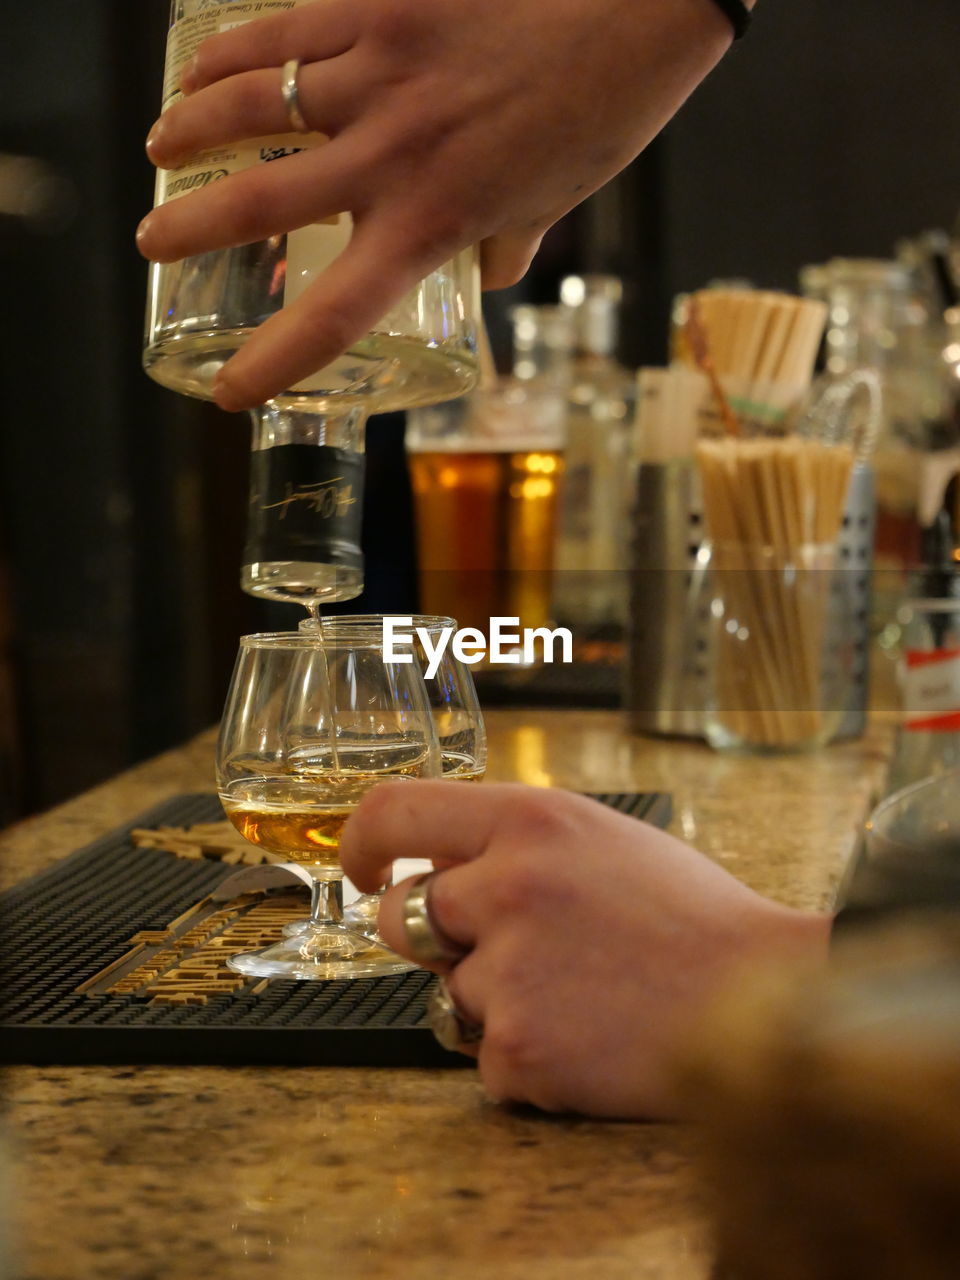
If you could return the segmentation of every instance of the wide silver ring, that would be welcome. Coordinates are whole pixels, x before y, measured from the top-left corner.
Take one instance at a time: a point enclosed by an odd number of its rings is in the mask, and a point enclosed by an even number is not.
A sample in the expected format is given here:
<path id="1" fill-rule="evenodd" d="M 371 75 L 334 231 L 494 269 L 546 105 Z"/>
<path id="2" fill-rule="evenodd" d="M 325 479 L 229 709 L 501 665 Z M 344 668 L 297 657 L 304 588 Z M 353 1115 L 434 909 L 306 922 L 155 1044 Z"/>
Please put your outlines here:
<path id="1" fill-rule="evenodd" d="M 427 1009 L 427 1020 L 435 1037 L 442 1047 L 452 1051 L 460 1051 L 478 1044 L 483 1038 L 483 1026 L 466 1017 L 458 1007 L 449 990 L 445 979 L 441 977 L 431 993 Z"/>
<path id="2" fill-rule="evenodd" d="M 438 872 L 426 872 L 412 882 L 404 898 L 402 909 L 402 921 L 409 956 L 419 964 L 427 966 L 438 964 L 455 964 L 468 953 L 468 949 L 447 936 L 437 926 L 431 915 L 429 897 L 431 882 Z"/>
<path id="3" fill-rule="evenodd" d="M 307 123 L 302 113 L 300 105 L 298 78 L 301 64 L 299 59 L 288 60 L 283 66 L 281 76 L 281 93 L 287 116 L 292 129 L 301 133 L 309 133 L 313 130 Z"/>

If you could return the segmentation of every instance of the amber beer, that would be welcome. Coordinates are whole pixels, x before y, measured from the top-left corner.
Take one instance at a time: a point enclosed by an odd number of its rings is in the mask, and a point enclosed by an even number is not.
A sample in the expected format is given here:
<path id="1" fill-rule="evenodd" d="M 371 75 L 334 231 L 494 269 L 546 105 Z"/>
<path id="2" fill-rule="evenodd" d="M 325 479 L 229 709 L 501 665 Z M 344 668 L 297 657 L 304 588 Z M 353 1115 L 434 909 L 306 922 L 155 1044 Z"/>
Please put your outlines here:
<path id="1" fill-rule="evenodd" d="M 563 453 L 555 447 L 534 447 L 527 441 L 524 448 L 444 449 L 410 447 L 409 462 L 415 509 L 421 611 L 455 617 L 461 627 L 476 627 L 486 634 L 491 616 L 519 617 L 521 627 L 540 627 L 549 623 L 559 488 L 563 470 Z"/>

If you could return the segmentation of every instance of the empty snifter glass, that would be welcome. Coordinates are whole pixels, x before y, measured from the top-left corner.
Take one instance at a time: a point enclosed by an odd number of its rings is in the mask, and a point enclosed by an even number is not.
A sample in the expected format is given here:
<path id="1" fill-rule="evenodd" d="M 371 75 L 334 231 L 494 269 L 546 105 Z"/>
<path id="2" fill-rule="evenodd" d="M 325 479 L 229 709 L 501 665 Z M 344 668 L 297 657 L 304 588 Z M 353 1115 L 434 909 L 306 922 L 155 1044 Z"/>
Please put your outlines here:
<path id="1" fill-rule="evenodd" d="M 232 969 L 251 976 L 308 979 L 352 978 L 404 971 L 414 966 L 343 923 L 339 847 L 343 826 L 364 794 L 383 780 L 439 776 L 440 756 L 434 722 L 418 664 L 386 659 L 378 629 L 337 627 L 335 631 L 252 635 L 243 638 L 221 726 L 217 756 L 217 784 L 225 813 L 246 839 L 309 871 L 312 881 L 311 914 L 305 928 L 260 951 L 233 956 L 228 962 Z"/>

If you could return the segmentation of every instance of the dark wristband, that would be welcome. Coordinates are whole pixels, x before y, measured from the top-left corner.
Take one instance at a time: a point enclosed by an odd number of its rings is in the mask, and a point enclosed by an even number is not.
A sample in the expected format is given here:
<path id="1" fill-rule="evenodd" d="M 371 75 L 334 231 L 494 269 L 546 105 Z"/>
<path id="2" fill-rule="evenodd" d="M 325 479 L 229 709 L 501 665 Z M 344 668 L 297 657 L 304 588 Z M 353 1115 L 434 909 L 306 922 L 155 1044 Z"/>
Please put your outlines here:
<path id="1" fill-rule="evenodd" d="M 742 0 L 712 0 L 719 7 L 731 23 L 734 33 L 734 39 L 738 39 L 745 35 L 752 18 L 751 11 Z"/>

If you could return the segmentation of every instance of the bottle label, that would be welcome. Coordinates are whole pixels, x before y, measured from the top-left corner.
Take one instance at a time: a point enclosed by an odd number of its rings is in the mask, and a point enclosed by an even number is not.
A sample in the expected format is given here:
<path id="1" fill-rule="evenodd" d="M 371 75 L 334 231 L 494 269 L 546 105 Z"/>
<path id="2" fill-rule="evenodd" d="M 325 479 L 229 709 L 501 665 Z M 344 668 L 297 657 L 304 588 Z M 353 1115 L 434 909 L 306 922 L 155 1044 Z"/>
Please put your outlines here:
<path id="1" fill-rule="evenodd" d="M 244 564 L 283 561 L 324 563 L 351 568 L 363 568 L 360 544 L 364 463 L 364 455 L 330 446 L 287 444 L 251 452 L 251 494 Z"/>
<path id="2" fill-rule="evenodd" d="M 904 693 L 904 728 L 918 731 L 960 731 L 960 648 L 933 650 L 907 650 L 905 654 Z"/>
<path id="3" fill-rule="evenodd" d="M 157 170 L 155 205 L 160 205 L 198 190 L 229 175 L 260 164 L 269 163 L 327 142 L 325 134 L 292 132 L 252 140 L 201 153 L 184 165 L 172 170 Z M 220 4 L 195 0 L 194 11 L 176 17 L 169 31 L 166 55 L 162 111 L 180 98 L 179 80 L 183 67 L 193 56 L 198 46 L 210 36 L 273 13 L 288 11 L 309 0 L 223 0 Z M 291 241 L 298 236 L 305 242 L 299 246 L 299 258 L 309 258 L 310 278 L 324 269 L 338 255 L 350 237 L 352 221 L 347 213 L 333 215 L 288 237 Z M 291 273 L 288 266 L 285 306 L 304 289 L 300 269 Z M 280 71 L 276 91 L 280 95 Z"/>

